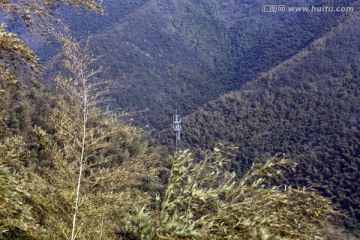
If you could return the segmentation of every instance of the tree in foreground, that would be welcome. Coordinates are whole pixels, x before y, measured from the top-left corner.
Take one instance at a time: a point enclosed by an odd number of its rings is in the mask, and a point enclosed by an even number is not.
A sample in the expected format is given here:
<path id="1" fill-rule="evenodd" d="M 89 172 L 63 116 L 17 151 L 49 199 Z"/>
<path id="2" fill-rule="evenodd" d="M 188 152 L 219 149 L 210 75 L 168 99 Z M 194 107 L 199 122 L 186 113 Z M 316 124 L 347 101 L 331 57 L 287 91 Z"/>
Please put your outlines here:
<path id="1" fill-rule="evenodd" d="M 40 197 L 36 200 L 41 204 L 42 200 L 48 205 L 43 209 L 48 222 L 43 226 L 52 231 L 56 230 L 57 238 L 82 239 L 109 239 L 115 227 L 115 214 L 127 210 L 132 203 L 144 203 L 149 199 L 147 195 L 141 188 L 144 183 L 155 179 L 155 171 L 150 167 L 155 161 L 155 157 L 145 153 L 145 143 L 136 140 L 139 134 L 136 129 L 130 128 L 113 121 L 109 115 L 99 110 L 97 106 L 105 101 L 109 84 L 97 78 L 98 70 L 91 69 L 92 58 L 79 42 L 74 42 L 67 38 L 62 38 L 63 50 L 65 58 L 64 64 L 68 72 L 68 75 L 60 75 L 55 79 L 61 93 L 59 97 L 54 98 L 55 106 L 52 115 L 49 120 L 53 125 L 53 132 L 51 137 L 40 129 L 36 129 L 36 134 L 46 156 L 49 166 L 41 169 L 38 173 L 39 185 L 44 187 L 41 192 L 36 192 L 32 195 Z M 53 236 L 54 232 L 49 232 L 49 236 Z"/>
<path id="2" fill-rule="evenodd" d="M 263 164 L 254 164 L 239 182 L 235 180 L 235 175 L 228 170 L 230 161 L 220 153 L 220 149 L 215 149 L 214 153 L 206 154 L 201 162 L 195 164 L 189 152 L 185 151 L 178 154 L 173 161 L 167 188 L 164 194 L 156 197 L 156 207 L 147 206 L 137 210 L 137 215 L 129 216 L 128 224 L 118 233 L 125 239 L 273 239 L 321 239 L 321 228 L 326 225 L 327 218 L 334 213 L 329 200 L 311 191 L 304 189 L 295 189 L 285 186 L 274 186 L 272 183 L 274 179 L 280 176 L 283 168 L 293 168 L 295 164 L 283 158 L 271 158 Z"/>
<path id="3" fill-rule="evenodd" d="M 156 171 L 154 165 L 158 158 L 141 138 L 139 130 L 114 122 L 110 116 L 97 108 L 98 104 L 103 101 L 107 91 L 107 84 L 96 78 L 97 71 L 91 69 L 90 65 L 93 60 L 91 56 L 82 48 L 80 43 L 74 42 L 69 38 L 62 38 L 64 61 L 67 73 L 54 78 L 60 94 L 48 95 L 52 105 L 52 110 L 47 119 L 47 130 L 35 125 L 33 132 L 33 141 L 25 150 L 24 162 L 18 166 L 17 172 L 23 183 L 23 188 L 27 191 L 26 204 L 29 207 L 34 224 L 31 235 L 35 239 L 113 239 L 115 230 L 119 223 L 117 216 L 126 214 L 132 204 L 139 205 L 146 204 L 149 200 L 149 195 L 146 190 L 156 178 Z"/>

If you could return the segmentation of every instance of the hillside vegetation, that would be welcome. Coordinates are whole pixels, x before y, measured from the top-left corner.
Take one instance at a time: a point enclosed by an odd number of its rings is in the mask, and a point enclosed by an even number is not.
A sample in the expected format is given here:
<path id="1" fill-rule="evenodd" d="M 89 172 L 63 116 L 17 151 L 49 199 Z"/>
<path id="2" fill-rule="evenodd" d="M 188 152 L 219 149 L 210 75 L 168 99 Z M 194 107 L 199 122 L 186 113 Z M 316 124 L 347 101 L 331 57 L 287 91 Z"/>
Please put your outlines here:
<path id="1" fill-rule="evenodd" d="M 0 239 L 34 240 L 39 239 L 189 239 L 269 239 L 273 238 L 292 239 L 322 238 L 328 236 L 324 229 L 335 230 L 326 219 L 337 214 L 329 200 L 308 189 L 299 189 L 272 184 L 272 180 L 280 176 L 284 168 L 291 170 L 297 164 L 287 159 L 275 157 L 254 166 L 241 180 L 237 180 L 229 165 L 232 157 L 226 149 L 215 148 L 213 152 L 205 152 L 203 160 L 197 164 L 188 151 L 180 152 L 172 157 L 162 153 L 158 148 L 150 147 L 139 129 L 124 125 L 114 117 L 96 107 L 98 101 L 104 100 L 103 91 L 109 86 L 107 81 L 99 82 L 96 76 L 100 72 L 89 67 L 93 57 L 81 48 L 82 44 L 64 36 L 60 40 L 64 57 L 64 70 L 52 80 L 58 91 L 46 91 L 37 86 L 38 92 L 18 89 L 14 86 L 2 90 L 10 95 L 21 92 L 27 97 L 15 103 L 23 105 L 12 118 L 20 123 L 24 121 L 19 114 L 27 112 L 26 124 L 28 131 L 22 131 L 22 125 L 7 125 L 10 121 L 0 114 L 4 125 L 2 131 L 4 135 L 0 141 L 0 207 Z M 45 102 L 49 104 L 38 119 L 33 107 Z M 162 175 L 164 181 L 158 181 Z"/>
<path id="2" fill-rule="evenodd" d="M 217 239 L 354 239 L 345 230 L 358 231 L 359 201 L 358 190 L 359 158 L 359 50 L 357 42 L 360 32 L 358 15 L 262 15 L 258 11 L 259 4 L 248 1 L 171 1 L 160 0 L 108 2 L 114 4 L 108 16 L 103 18 L 92 13 L 103 13 L 98 0 L 1 0 L 0 9 L 11 25 L 0 25 L 0 239 L 12 240 L 63 239 L 69 240 L 114 239 L 132 240 L 137 239 L 161 240 L 168 239 L 208 240 Z M 130 115 L 138 125 L 151 123 L 151 128 L 167 128 L 167 116 L 178 101 L 185 99 L 178 108 L 190 113 L 203 106 L 184 120 L 184 147 L 193 148 L 175 153 L 158 145 L 141 128 L 127 125 L 121 116 L 130 116 L 126 111 L 140 110 L 144 114 Z M 54 59 L 44 66 L 28 44 L 17 33 L 22 27 L 46 39 L 56 38 L 60 50 Z M 88 16 L 67 29 L 56 16 L 64 15 L 70 23 L 79 20 L 73 14 L 73 9 Z M 282 31 L 293 27 L 299 31 L 304 38 Z M 158 131 L 161 135 L 158 141 L 166 142 L 169 133 Z M 240 90 L 208 102 L 226 91 Z M 118 106 L 124 111 L 124 115 L 113 114 Z M 311 1 L 293 1 L 294 4 L 311 4 Z M 97 33 L 93 38 L 82 38 L 89 33 Z M 336 210 L 340 206 L 347 216 Z M 90 23 L 78 30 L 82 23 Z"/>
<path id="3" fill-rule="evenodd" d="M 289 58 L 315 39 L 320 37 L 336 25 L 343 16 L 342 14 L 319 14 L 293 13 L 271 14 L 261 12 L 262 3 L 247 1 L 191 0 L 181 1 L 126 1 L 110 2 L 104 5 L 110 16 L 91 18 L 69 17 L 70 26 L 78 34 L 88 32 L 95 35 L 91 42 L 94 54 L 99 58 L 98 65 L 105 66 L 103 78 L 115 80 L 113 95 L 115 99 L 114 108 L 119 108 L 119 112 L 126 111 L 141 111 L 133 118 L 136 124 L 143 126 L 149 124 L 151 129 L 163 129 L 168 127 L 173 112 L 177 108 L 184 114 L 190 114 L 209 101 L 215 99 L 228 92 L 237 90 L 246 82 L 257 77 L 261 72 L 265 72 Z M 280 1 L 279 4 L 299 6 L 315 4 L 319 5 L 326 4 L 327 1 Z M 337 4 L 350 5 L 353 1 L 338 1 Z M 98 24 L 92 24 L 95 20 Z"/>
<path id="4" fill-rule="evenodd" d="M 186 147 L 199 148 L 210 148 L 222 141 L 233 143 L 238 148 L 236 160 L 232 162 L 232 166 L 241 177 L 254 162 L 260 162 L 276 153 L 282 153 L 299 163 L 296 174 L 288 174 L 286 182 L 302 186 L 310 185 L 326 196 L 331 198 L 348 216 L 343 218 L 343 224 L 350 229 L 359 233 L 360 209 L 359 182 L 360 152 L 360 110 L 359 106 L 360 98 L 359 86 L 360 56 L 358 40 L 360 36 L 359 19 L 357 18 L 334 29 L 285 62 L 253 81 L 243 86 L 240 90 L 222 97 L 206 105 L 195 113 L 183 120 L 184 143 Z"/>

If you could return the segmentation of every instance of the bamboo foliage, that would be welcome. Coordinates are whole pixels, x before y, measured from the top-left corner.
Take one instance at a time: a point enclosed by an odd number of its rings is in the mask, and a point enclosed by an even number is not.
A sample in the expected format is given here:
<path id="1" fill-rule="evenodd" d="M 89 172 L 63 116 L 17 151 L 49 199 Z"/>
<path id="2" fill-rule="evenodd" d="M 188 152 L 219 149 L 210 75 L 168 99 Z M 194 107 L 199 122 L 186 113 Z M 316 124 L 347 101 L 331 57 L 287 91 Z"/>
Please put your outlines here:
<path id="1" fill-rule="evenodd" d="M 242 179 L 236 180 L 235 175 L 227 170 L 229 166 L 229 158 L 223 157 L 218 148 L 214 153 L 207 153 L 201 163 L 194 163 L 190 153 L 186 151 L 180 153 L 174 158 L 167 188 L 164 196 L 156 198 L 158 207 L 154 209 L 149 207 L 137 208 L 137 216 L 129 216 L 129 224 L 124 228 L 123 235 L 141 239 L 321 239 L 321 228 L 326 224 L 326 220 L 334 211 L 328 200 L 307 189 L 295 189 L 285 186 L 272 186 L 271 181 L 275 178 L 281 176 L 281 169 L 296 166 L 291 161 L 281 158 L 274 157 L 262 164 L 255 164 Z"/>
<path id="2" fill-rule="evenodd" d="M 93 60 L 78 43 L 66 38 L 62 38 L 64 57 L 64 64 L 68 72 L 66 76 L 57 76 L 55 81 L 61 94 L 56 96 L 49 96 L 55 104 L 52 113 L 49 117 L 49 125 L 53 127 L 48 131 L 36 126 L 33 132 L 35 137 L 38 150 L 32 160 L 37 162 L 32 167 L 31 181 L 28 186 L 32 199 L 33 211 L 40 224 L 38 234 L 39 239 L 104 239 L 113 239 L 113 234 L 120 223 L 116 220 L 116 216 L 126 213 L 129 209 L 131 204 L 145 204 L 149 199 L 148 194 L 141 189 L 143 182 L 150 182 L 156 179 L 156 170 L 151 166 L 156 163 L 157 154 L 149 154 L 144 150 L 147 144 L 133 139 L 141 133 L 137 129 L 124 126 L 117 122 L 113 122 L 109 116 L 96 107 L 98 100 L 103 101 L 103 97 L 106 92 L 106 84 L 101 84 L 103 92 L 99 94 L 99 86 L 96 82 L 101 80 L 94 78 L 99 71 L 90 69 L 90 65 Z M 133 151 L 129 148 L 138 144 L 139 150 Z"/>
<path id="3" fill-rule="evenodd" d="M 0 100 L 3 104 L 0 110 L 0 126 L 1 130 L 7 127 L 7 121 L 8 117 L 6 113 L 7 107 L 5 104 L 9 104 L 9 98 L 13 95 L 12 90 L 17 89 L 21 86 L 33 83 L 38 84 L 37 80 L 43 70 L 36 55 L 26 43 L 20 39 L 18 35 L 10 31 L 5 24 L 1 23 L 0 26 Z M 0 12 L 2 16 L 5 16 L 10 23 L 16 22 L 25 27 L 33 33 L 40 35 L 48 40 L 52 34 L 62 31 L 65 27 L 55 15 L 56 8 L 66 5 L 80 9 L 80 8 L 100 13 L 104 10 L 101 9 L 101 1 L 93 0 L 4 0 L 0 0 Z"/>
<path id="4" fill-rule="evenodd" d="M 28 195 L 24 188 L 23 181 L 18 176 L 21 166 L 23 165 L 22 161 L 25 155 L 25 142 L 19 137 L 11 137 L 3 140 L 0 145 L 0 239 L 10 239 L 22 237 L 30 238 L 35 227 L 35 223 L 30 212 L 30 208 L 24 203 Z"/>

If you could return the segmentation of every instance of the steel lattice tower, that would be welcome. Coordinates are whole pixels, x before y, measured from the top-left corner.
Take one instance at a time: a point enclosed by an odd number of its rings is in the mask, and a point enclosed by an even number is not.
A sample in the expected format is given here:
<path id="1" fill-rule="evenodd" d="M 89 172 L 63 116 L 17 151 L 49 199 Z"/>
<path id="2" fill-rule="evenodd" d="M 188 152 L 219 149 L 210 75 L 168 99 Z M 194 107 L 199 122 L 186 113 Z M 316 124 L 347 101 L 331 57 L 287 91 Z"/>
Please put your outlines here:
<path id="1" fill-rule="evenodd" d="M 176 151 L 178 151 L 182 148 L 180 148 L 181 125 L 181 120 L 180 115 L 177 114 L 177 110 L 175 116 L 174 114 L 173 123 L 173 129 L 175 133 L 175 141 Z"/>

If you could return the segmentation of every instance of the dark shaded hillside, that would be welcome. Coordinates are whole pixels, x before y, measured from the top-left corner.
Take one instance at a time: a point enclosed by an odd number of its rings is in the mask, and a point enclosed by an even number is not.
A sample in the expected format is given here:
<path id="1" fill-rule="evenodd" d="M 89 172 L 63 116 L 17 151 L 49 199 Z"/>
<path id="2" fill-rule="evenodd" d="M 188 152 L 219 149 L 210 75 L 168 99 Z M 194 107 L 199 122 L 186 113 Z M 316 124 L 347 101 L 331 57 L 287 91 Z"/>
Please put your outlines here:
<path id="1" fill-rule="evenodd" d="M 233 162 L 233 167 L 240 175 L 250 167 L 253 161 L 261 161 L 277 153 L 284 153 L 299 163 L 297 173 L 287 176 L 287 182 L 303 186 L 312 186 L 323 194 L 333 199 L 349 216 L 341 221 L 347 228 L 359 234 L 360 224 L 360 187 L 359 183 L 360 173 L 360 53 L 360 18 L 347 24 L 343 24 L 312 44 L 289 60 L 280 65 L 258 79 L 245 85 L 238 91 L 224 96 L 208 104 L 195 113 L 183 120 L 184 144 L 188 147 L 198 147 L 207 148 L 212 147 L 219 141 L 234 143 L 239 149 L 237 153 L 237 161 Z"/>
<path id="2" fill-rule="evenodd" d="M 90 13 L 79 15 L 79 11 L 71 8 L 64 8 L 59 11 L 59 16 L 63 19 L 65 23 L 69 24 L 71 30 L 75 36 L 79 38 L 93 34 L 97 34 L 110 28 L 114 25 L 120 21 L 124 20 L 127 16 L 131 14 L 138 9 L 142 7 L 145 3 L 151 0 L 107 0 L 103 2 L 102 6 L 105 11 L 104 15 L 99 14 L 90 12 Z"/>
<path id="3" fill-rule="evenodd" d="M 135 13 L 112 29 L 95 37 L 92 42 L 95 55 L 101 56 L 99 64 L 106 66 L 109 78 L 114 79 L 123 87 L 114 93 L 117 105 L 121 108 L 127 110 L 149 110 L 143 115 L 137 115 L 138 123 L 149 123 L 153 126 L 161 126 L 165 115 L 173 112 L 175 100 L 186 99 L 181 107 L 192 112 L 197 106 L 205 104 L 209 100 L 209 96 L 217 96 L 225 91 L 218 88 L 218 83 L 209 81 L 217 68 L 215 60 L 225 63 L 230 52 L 230 45 L 225 26 L 220 22 L 212 11 L 216 11 L 209 4 L 201 1 L 195 3 L 172 1 L 150 1 Z"/>
<path id="4" fill-rule="evenodd" d="M 102 5 L 105 13 L 101 14 L 87 11 L 83 9 L 74 9 L 68 6 L 69 7 L 62 6 L 56 10 L 58 16 L 64 23 L 68 25 L 72 35 L 78 39 L 86 38 L 88 36 L 100 33 L 109 29 L 135 11 L 150 0 L 105 0 Z M 58 45 L 54 43 L 50 44 L 46 44 L 37 36 L 30 33 L 25 30 L 24 25 L 16 31 L 25 41 L 29 43 L 39 56 L 42 62 L 45 62 L 49 60 L 58 53 L 59 49 Z"/>
<path id="5" fill-rule="evenodd" d="M 158 1 L 148 1 L 107 30 L 96 35 L 92 41 L 95 56 L 99 58 L 98 64 L 106 67 L 107 77 L 115 80 L 121 88 L 113 88 L 117 107 L 126 111 L 140 110 L 145 112 L 134 116 L 135 123 L 143 126 L 149 123 L 152 128 L 161 129 L 166 128 L 176 107 L 184 114 L 191 113 L 209 101 L 217 98 L 223 94 L 238 89 L 246 82 L 254 78 L 292 56 L 314 39 L 320 37 L 338 23 L 342 16 L 341 14 L 318 14 L 292 13 L 272 14 L 260 12 L 262 4 L 245 1 L 240 4 L 235 1 L 204 0 L 170 1 L 162 0 Z M 280 1 L 279 4 L 283 3 L 297 5 L 311 5 L 314 1 Z M 326 1 L 315 1 L 318 4 L 324 4 Z"/>

